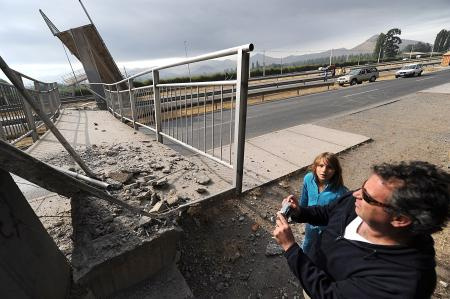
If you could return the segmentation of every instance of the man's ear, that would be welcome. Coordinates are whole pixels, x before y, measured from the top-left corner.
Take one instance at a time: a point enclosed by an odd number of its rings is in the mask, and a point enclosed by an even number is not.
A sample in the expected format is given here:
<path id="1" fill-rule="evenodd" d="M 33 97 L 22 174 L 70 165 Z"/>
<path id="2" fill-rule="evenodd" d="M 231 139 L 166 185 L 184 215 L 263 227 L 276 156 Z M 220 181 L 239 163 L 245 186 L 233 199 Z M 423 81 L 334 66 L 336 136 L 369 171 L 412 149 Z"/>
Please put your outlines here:
<path id="1" fill-rule="evenodd" d="M 412 222 L 411 218 L 407 216 L 401 214 L 399 215 L 393 216 L 391 223 L 392 226 L 398 228 L 404 228 L 410 225 Z"/>

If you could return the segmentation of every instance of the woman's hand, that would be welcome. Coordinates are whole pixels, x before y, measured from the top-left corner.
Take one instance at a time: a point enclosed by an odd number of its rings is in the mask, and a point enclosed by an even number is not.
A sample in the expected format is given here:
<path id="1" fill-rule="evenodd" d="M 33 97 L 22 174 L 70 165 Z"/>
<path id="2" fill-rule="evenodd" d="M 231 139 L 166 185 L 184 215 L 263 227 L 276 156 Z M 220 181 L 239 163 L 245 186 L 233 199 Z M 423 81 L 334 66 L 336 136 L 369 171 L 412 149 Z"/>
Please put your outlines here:
<path id="1" fill-rule="evenodd" d="M 300 211 L 299 202 L 298 204 L 298 199 L 293 195 L 289 195 L 289 196 L 283 199 L 282 204 L 289 203 L 290 207 L 295 211 L 298 213 Z"/>
<path id="2" fill-rule="evenodd" d="M 272 234 L 277 242 L 283 249 L 285 251 L 287 251 L 295 242 L 294 236 L 288 223 L 284 216 L 279 212 L 277 214 L 276 227 Z"/>

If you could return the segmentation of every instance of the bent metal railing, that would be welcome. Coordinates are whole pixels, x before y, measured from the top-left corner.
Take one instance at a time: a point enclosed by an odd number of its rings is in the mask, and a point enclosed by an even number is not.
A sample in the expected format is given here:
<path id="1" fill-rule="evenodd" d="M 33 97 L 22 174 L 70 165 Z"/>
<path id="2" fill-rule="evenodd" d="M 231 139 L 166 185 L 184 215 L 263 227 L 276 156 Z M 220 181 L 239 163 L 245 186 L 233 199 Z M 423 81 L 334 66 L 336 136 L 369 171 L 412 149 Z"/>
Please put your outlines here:
<path id="1" fill-rule="evenodd" d="M 247 108 L 249 62 L 249 52 L 253 50 L 253 45 L 249 44 L 207 54 L 150 69 L 112 84 L 94 83 L 89 84 L 101 84 L 104 89 L 108 110 L 123 121 L 131 122 L 135 129 L 142 127 L 155 132 L 157 140 L 161 143 L 163 137 L 192 151 L 208 157 L 215 161 L 233 169 L 233 186 L 238 194 L 242 192 L 246 116 Z M 234 55 L 236 56 L 237 80 L 201 82 L 189 82 L 165 84 L 160 84 L 159 75 L 161 70 L 189 64 Z M 153 85 L 135 88 L 133 83 L 138 77 L 151 74 Z"/>
<path id="2" fill-rule="evenodd" d="M 32 110 L 30 106 L 23 98 L 15 86 L 7 83 L 0 82 L 0 138 L 12 144 L 16 144 L 25 138 L 31 135 L 33 142 L 39 139 L 38 129 L 45 125 L 40 119 L 38 115 Z M 54 121 L 58 117 L 60 110 L 60 101 L 57 83 L 46 83 L 35 79 L 16 71 L 12 70 L 23 85 L 23 79 L 26 79 L 33 86 L 26 88 L 29 93 L 42 110 Z"/>

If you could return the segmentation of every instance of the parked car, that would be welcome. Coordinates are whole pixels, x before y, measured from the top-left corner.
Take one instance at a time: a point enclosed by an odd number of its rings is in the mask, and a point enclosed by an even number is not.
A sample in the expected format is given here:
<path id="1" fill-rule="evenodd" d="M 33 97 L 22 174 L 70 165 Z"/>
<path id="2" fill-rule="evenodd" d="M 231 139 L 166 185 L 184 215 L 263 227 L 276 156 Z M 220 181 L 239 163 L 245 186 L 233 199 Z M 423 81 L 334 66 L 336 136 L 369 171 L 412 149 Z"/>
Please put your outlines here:
<path id="1" fill-rule="evenodd" d="M 345 75 L 338 78 L 337 81 L 340 86 L 344 86 L 344 84 L 349 84 L 351 85 L 360 84 L 364 81 L 374 82 L 379 76 L 379 72 L 376 67 L 372 67 L 368 66 L 370 67 L 364 67 L 352 69 L 349 73 Z"/>
<path id="2" fill-rule="evenodd" d="M 406 77 L 421 76 L 422 72 L 423 72 L 423 68 L 421 64 L 413 63 L 415 64 L 409 64 L 405 65 L 399 70 L 395 73 L 395 76 L 396 78 L 401 77 Z"/>

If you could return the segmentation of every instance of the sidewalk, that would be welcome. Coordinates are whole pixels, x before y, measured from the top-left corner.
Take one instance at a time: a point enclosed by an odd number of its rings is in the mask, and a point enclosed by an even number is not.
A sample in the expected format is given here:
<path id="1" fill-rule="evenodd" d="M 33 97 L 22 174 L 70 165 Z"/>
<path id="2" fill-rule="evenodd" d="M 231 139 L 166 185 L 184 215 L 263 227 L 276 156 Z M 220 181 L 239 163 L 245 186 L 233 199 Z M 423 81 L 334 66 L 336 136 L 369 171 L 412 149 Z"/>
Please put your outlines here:
<path id="1" fill-rule="evenodd" d="M 248 190 L 275 180 L 309 165 L 317 154 L 326 151 L 337 153 L 367 141 L 368 137 L 309 124 L 297 126 L 263 135 L 247 140 L 245 148 L 244 176 L 243 191 Z M 157 143 L 153 135 L 147 135 L 137 131 L 122 123 L 106 111 L 90 110 L 69 108 L 62 111 L 61 116 L 56 123 L 57 127 L 71 145 L 79 152 L 87 147 L 98 146 L 108 147 L 125 143 L 138 146 L 144 144 L 151 147 L 152 152 L 161 154 L 159 160 L 162 164 L 171 162 L 171 156 L 175 156 L 176 152 L 164 145 Z M 189 175 L 182 177 L 174 171 L 167 175 L 168 183 L 177 193 L 182 192 L 188 196 L 192 201 L 224 191 L 232 187 L 233 177 L 233 171 L 203 156 L 193 155 L 187 158 L 193 165 L 211 180 L 206 192 L 202 194 L 189 189 Z M 70 212 L 69 199 L 50 192 L 20 178 L 15 177 L 17 183 L 36 212 L 42 219 L 46 227 L 58 222 L 58 215 L 67 216 Z M 66 151 L 49 130 L 34 144 L 27 151 L 31 156 L 46 161 Z"/>

